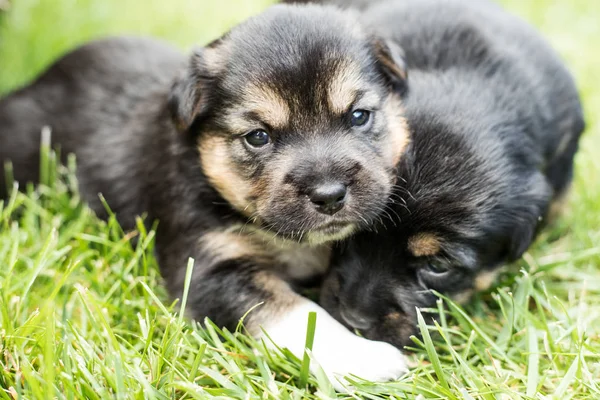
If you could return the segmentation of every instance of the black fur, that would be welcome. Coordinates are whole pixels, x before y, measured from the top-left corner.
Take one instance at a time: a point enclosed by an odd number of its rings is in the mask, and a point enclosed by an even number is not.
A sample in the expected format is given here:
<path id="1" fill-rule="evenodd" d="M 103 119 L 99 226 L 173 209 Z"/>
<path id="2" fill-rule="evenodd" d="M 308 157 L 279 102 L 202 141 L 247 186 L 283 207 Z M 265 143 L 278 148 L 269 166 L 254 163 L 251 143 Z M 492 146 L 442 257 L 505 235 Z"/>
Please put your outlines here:
<path id="1" fill-rule="evenodd" d="M 415 307 L 432 307 L 436 299 L 431 289 L 450 295 L 473 289 L 478 274 L 519 258 L 530 245 L 547 214 L 551 202 L 565 193 L 571 180 L 578 140 L 584 128 L 581 105 L 572 77 L 554 52 L 532 28 L 487 1 L 396 0 L 379 2 L 363 11 L 363 18 L 381 36 L 390 38 L 403 48 L 408 66 L 408 94 L 405 99 L 406 116 L 412 133 L 412 143 L 398 168 L 398 182 L 388 210 L 390 216 L 376 233 L 363 232 L 337 248 L 334 256 L 333 269 L 322 295 L 324 307 L 346 325 L 362 326 L 363 334 L 368 338 L 387 341 L 399 347 L 410 344 L 409 336 L 416 333 Z M 415 257 L 408 249 L 408 238 L 420 233 L 432 233 L 441 241 L 441 251 L 433 257 Z"/>
<path id="2" fill-rule="evenodd" d="M 385 161 L 388 118 L 383 112 L 368 131 L 348 127 L 347 112 L 329 111 L 327 84 L 346 71 L 344 62 L 357 66 L 360 81 L 376 94 L 377 103 L 396 96 L 387 83 L 402 84 L 402 65 L 392 65 L 401 59 L 393 47 L 361 30 L 355 16 L 333 8 L 313 6 L 276 6 L 246 22 L 205 48 L 197 49 L 189 59 L 167 45 L 152 40 L 128 38 L 107 39 L 83 46 L 58 61 L 34 83 L 0 100 L 0 161 L 12 160 L 17 182 L 38 181 L 40 128 L 50 126 L 53 144 L 61 147 L 61 154 L 75 153 L 78 160 L 78 179 L 83 197 L 100 216 L 106 216 L 97 194 L 102 193 L 126 230 L 134 228 L 134 217 L 147 213 L 148 222 L 159 221 L 156 239 L 157 258 L 171 295 L 178 296 L 182 293 L 188 256 L 196 260 L 189 302 L 189 314 L 200 320 L 207 316 L 218 324 L 233 329 L 248 310 L 264 301 L 267 312 L 250 319 L 254 330 L 268 317 L 274 318 L 298 298 L 286 284 L 292 280 L 286 271 L 303 268 L 304 257 L 309 274 L 323 273 L 328 260 L 325 256 L 319 271 L 309 253 L 327 251 L 329 242 L 340 235 L 341 226 L 364 226 L 375 219 L 390 193 L 396 165 Z M 318 212 L 305 194 L 318 182 L 343 181 L 350 193 L 343 210 L 333 216 Z M 263 104 L 263 97 L 242 100 L 255 86 L 281 97 L 289 111 L 281 127 L 269 127 L 254 110 L 245 108 Z M 266 151 L 249 150 L 242 135 L 256 128 L 267 129 L 274 139 Z M 315 232 L 319 243 L 298 243 Z M 303 248 L 307 256 L 285 258 L 286 251 L 296 255 Z M 269 205 L 257 210 L 259 200 Z M 215 163 L 223 163 L 208 176 Z M 6 196 L 6 189 L 0 184 L 1 195 Z M 229 199 L 241 193 L 237 203 Z M 239 120 L 232 122 L 235 111 Z M 217 153 L 212 146 L 222 146 Z"/>

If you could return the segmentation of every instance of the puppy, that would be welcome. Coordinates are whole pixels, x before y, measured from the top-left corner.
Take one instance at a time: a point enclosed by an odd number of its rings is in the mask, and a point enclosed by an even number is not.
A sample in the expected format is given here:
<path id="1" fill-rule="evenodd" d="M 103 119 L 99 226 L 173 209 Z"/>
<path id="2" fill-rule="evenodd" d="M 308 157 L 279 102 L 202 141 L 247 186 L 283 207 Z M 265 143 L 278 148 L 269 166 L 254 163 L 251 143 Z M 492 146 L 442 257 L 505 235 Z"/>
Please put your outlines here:
<path id="1" fill-rule="evenodd" d="M 170 46 L 151 40 L 128 38 L 109 39 L 91 43 L 65 56 L 29 86 L 10 95 L 0 102 L 0 161 L 12 160 L 17 181 L 38 181 L 39 133 L 43 126 L 51 127 L 53 143 L 61 148 L 61 154 L 76 153 L 78 160 L 78 177 L 83 197 L 100 216 L 106 215 L 97 195 L 101 192 L 126 229 L 133 229 L 135 216 L 147 213 L 149 222 L 157 220 L 156 254 L 169 291 L 175 298 L 182 294 L 188 257 L 195 259 L 187 312 L 200 322 L 206 317 L 233 331 L 246 313 L 244 323 L 249 332 L 259 338 L 265 331 L 276 345 L 286 347 L 299 357 L 303 356 L 308 312 L 317 312 L 317 328 L 313 355 L 331 378 L 350 373 L 375 381 L 399 377 L 406 369 L 403 355 L 391 345 L 354 336 L 319 306 L 296 293 L 295 286 L 327 271 L 331 244 L 371 225 L 377 220 L 391 194 L 398 166 L 410 140 L 401 105 L 406 75 L 399 47 L 362 29 L 358 15 L 331 7 L 278 5 L 249 20 L 186 59 Z"/>
<path id="2" fill-rule="evenodd" d="M 377 233 L 363 231 L 336 248 L 332 261 L 333 267 L 322 292 L 321 304 L 349 328 L 357 329 L 367 338 L 388 342 L 400 348 L 410 344 L 410 336 L 416 334 L 416 309 L 435 306 L 434 290 L 458 299 L 467 299 L 472 292 L 484 289 L 491 284 L 497 267 L 520 258 L 529 246 L 555 203 L 564 196 L 572 177 L 573 160 L 584 125 L 579 98 L 572 78 L 555 53 L 529 26 L 490 3 L 482 1 L 418 0 L 381 2 L 363 12 L 363 19 L 384 37 L 388 37 L 403 48 L 408 69 L 408 90 L 404 106 L 412 140 L 398 166 L 398 180 Z"/>

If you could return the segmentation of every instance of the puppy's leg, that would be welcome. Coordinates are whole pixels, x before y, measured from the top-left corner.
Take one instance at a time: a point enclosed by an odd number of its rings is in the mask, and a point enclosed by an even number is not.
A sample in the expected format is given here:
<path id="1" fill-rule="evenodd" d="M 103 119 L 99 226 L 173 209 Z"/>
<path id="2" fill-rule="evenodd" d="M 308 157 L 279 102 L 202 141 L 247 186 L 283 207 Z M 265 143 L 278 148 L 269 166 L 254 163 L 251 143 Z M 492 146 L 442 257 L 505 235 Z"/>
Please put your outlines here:
<path id="1" fill-rule="evenodd" d="M 260 316 L 255 322 L 269 336 L 264 340 L 269 345 L 275 345 L 287 348 L 295 355 L 301 359 L 304 352 L 308 316 L 310 312 L 316 312 L 317 321 L 312 355 L 329 378 L 337 390 L 343 390 L 347 382 L 341 378 L 351 374 L 371 381 L 380 382 L 396 379 L 407 372 L 407 366 L 403 355 L 398 349 L 387 343 L 365 339 L 352 333 L 314 302 L 296 295 L 296 301 L 277 315 L 265 318 Z M 315 364 L 310 364 L 313 372 L 318 368 Z M 276 304 L 267 305 L 266 311 L 272 306 Z"/>
<path id="2" fill-rule="evenodd" d="M 401 352 L 389 344 L 367 340 L 354 335 L 316 304 L 294 292 L 288 283 L 280 277 L 280 268 L 254 243 L 246 237 L 224 232 L 211 232 L 204 234 L 201 240 L 196 242 L 194 253 L 196 262 L 191 286 L 188 312 L 194 318 L 201 321 L 204 317 L 208 317 L 218 324 L 231 330 L 235 329 L 239 321 L 249 310 L 253 309 L 244 320 L 245 325 L 252 335 L 263 338 L 268 346 L 286 348 L 299 358 L 303 357 L 309 311 L 318 313 L 313 355 L 338 390 L 343 390 L 343 385 L 337 379 L 350 374 L 373 381 L 384 381 L 397 378 L 406 373 L 406 363 Z M 173 294 L 182 293 L 185 259 L 168 257 L 170 250 L 161 249 L 158 242 L 161 265 L 179 266 L 173 270 L 163 271 Z M 177 249 L 186 239 L 180 237 L 181 241 L 171 241 L 176 254 L 181 254 Z"/>

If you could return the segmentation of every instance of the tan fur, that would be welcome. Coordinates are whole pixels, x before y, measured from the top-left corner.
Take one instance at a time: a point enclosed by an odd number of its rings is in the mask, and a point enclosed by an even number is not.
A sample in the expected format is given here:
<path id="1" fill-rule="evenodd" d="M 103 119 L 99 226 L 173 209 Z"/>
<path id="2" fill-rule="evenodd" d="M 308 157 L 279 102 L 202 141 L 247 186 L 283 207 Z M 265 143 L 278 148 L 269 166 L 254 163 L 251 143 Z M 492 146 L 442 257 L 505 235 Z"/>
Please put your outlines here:
<path id="1" fill-rule="evenodd" d="M 252 195 L 254 188 L 249 182 L 239 175 L 230 160 L 231 158 L 229 146 L 225 139 L 216 135 L 206 134 L 199 144 L 200 159 L 202 168 L 209 181 L 228 202 L 244 215 L 249 216 L 254 212 L 254 208 L 249 199 Z"/>
<path id="2" fill-rule="evenodd" d="M 263 247 L 254 242 L 251 238 L 246 235 L 237 234 L 232 232 L 215 230 L 211 232 L 205 233 L 200 239 L 200 244 L 203 248 L 208 250 L 216 262 L 231 259 L 249 258 L 259 260 L 269 258 Z"/>
<path id="3" fill-rule="evenodd" d="M 475 279 L 473 283 L 473 289 L 467 289 L 461 292 L 451 295 L 452 300 L 459 304 L 466 304 L 472 297 L 474 293 L 482 291 L 489 289 L 494 282 L 498 274 L 497 270 L 492 271 L 485 271 L 478 274 Z"/>
<path id="4" fill-rule="evenodd" d="M 284 266 L 286 276 L 294 280 L 299 280 L 308 279 L 320 275 L 324 275 L 328 268 L 331 251 L 330 247 L 326 245 L 318 246 L 308 246 L 295 243 L 291 243 L 286 246 L 273 249 L 276 260 Z"/>
<path id="5" fill-rule="evenodd" d="M 387 117 L 387 121 L 389 136 L 389 146 L 386 147 L 389 151 L 388 160 L 392 166 L 396 166 L 405 152 L 410 142 L 410 132 L 408 124 L 406 120 L 403 116 L 403 107 L 400 99 L 396 96 L 389 96 L 384 105 L 384 112 Z"/>
<path id="6" fill-rule="evenodd" d="M 244 134 L 256 129 L 261 128 L 261 126 L 257 126 L 257 124 L 252 121 L 247 119 L 244 114 L 247 110 L 240 107 L 239 109 L 237 108 L 230 110 L 225 116 L 223 120 L 226 124 L 229 131 L 240 135 Z"/>
<path id="7" fill-rule="evenodd" d="M 225 230 L 217 230 L 204 234 L 200 240 L 200 246 L 208 251 L 215 262 L 231 259 L 238 259 L 242 258 L 255 260 L 258 265 L 262 265 L 265 269 L 256 272 L 253 276 L 254 283 L 263 290 L 269 293 L 268 300 L 263 304 L 255 304 L 256 308 L 248 314 L 244 324 L 251 333 L 256 335 L 260 334 L 259 323 L 275 320 L 285 313 L 300 301 L 301 297 L 292 290 L 287 280 L 303 279 L 324 274 L 328 267 L 330 248 L 326 246 L 316 247 L 307 247 L 296 243 L 279 240 L 266 240 L 268 233 L 256 233 L 261 231 L 257 228 L 251 228 L 244 226 L 233 226 Z"/>
<path id="8" fill-rule="evenodd" d="M 567 207 L 569 202 L 569 197 L 570 191 L 566 190 L 554 199 L 551 201 L 547 215 L 547 222 L 554 222 L 557 218 L 561 216 Z"/>
<path id="9" fill-rule="evenodd" d="M 342 63 L 334 77 L 329 83 L 327 92 L 328 96 L 328 104 L 330 109 L 333 113 L 340 114 L 347 112 L 356 98 L 357 92 L 362 89 L 361 74 L 359 66 L 350 61 Z"/>
<path id="10" fill-rule="evenodd" d="M 275 129 L 283 129 L 289 124 L 290 114 L 290 109 L 287 102 L 274 90 L 266 86 L 260 86 L 253 84 L 249 84 L 244 90 L 243 99 L 239 111 L 244 113 L 249 111 L 257 114 L 261 121 Z"/>
<path id="11" fill-rule="evenodd" d="M 270 255 L 273 259 L 274 268 L 282 275 L 292 280 L 301 280 L 325 274 L 329 266 L 329 258 L 331 253 L 331 249 L 329 245 L 308 245 L 289 240 L 286 240 L 276 236 L 273 232 L 268 232 L 253 225 L 249 224 L 232 226 L 228 231 L 238 235 L 242 235 L 251 237 L 254 243 L 260 244 L 264 248 L 264 252 Z"/>
<path id="12" fill-rule="evenodd" d="M 229 57 L 229 41 L 219 41 L 219 43 L 213 47 L 207 47 L 202 50 L 202 66 L 210 73 L 216 75 L 222 73 L 227 67 L 227 61 Z"/>
<path id="13" fill-rule="evenodd" d="M 408 79 L 407 78 L 407 71 L 399 65 L 395 61 L 390 52 L 393 49 L 389 49 L 390 46 L 399 47 L 392 43 L 385 44 L 384 42 L 377 40 L 375 46 L 378 56 L 378 60 L 388 71 L 404 80 Z"/>
<path id="14" fill-rule="evenodd" d="M 328 268 L 331 249 L 328 245 L 318 246 L 311 246 L 279 238 L 270 233 L 249 224 L 231 226 L 224 230 L 217 230 L 204 234 L 200 240 L 201 247 L 209 250 L 218 261 L 229 259 L 246 258 L 254 259 L 261 263 L 266 262 L 278 275 L 290 280 L 301 280 L 324 274 Z"/>
<path id="15" fill-rule="evenodd" d="M 466 304 L 471 298 L 475 292 L 471 289 L 466 289 L 466 290 L 456 293 L 451 296 L 451 298 L 454 302 L 459 304 L 462 305 Z"/>
<path id="16" fill-rule="evenodd" d="M 265 290 L 272 294 L 272 295 L 277 301 L 278 308 L 284 309 L 292 305 L 297 301 L 297 297 L 293 295 L 292 290 L 287 282 L 282 279 L 276 274 L 269 271 L 264 271 L 256 274 L 254 278 L 255 283 Z"/>
<path id="17" fill-rule="evenodd" d="M 388 320 L 392 322 L 397 322 L 402 320 L 403 318 L 402 314 L 401 314 L 398 312 L 393 312 L 388 314 L 384 317 Z"/>
<path id="18" fill-rule="evenodd" d="M 474 286 L 475 290 L 479 291 L 483 291 L 489 289 L 496 279 L 498 275 L 498 270 L 492 271 L 486 271 L 479 274 L 476 278 L 474 282 Z"/>
<path id="19" fill-rule="evenodd" d="M 441 243 L 439 239 L 436 235 L 429 233 L 419 233 L 409 238 L 408 243 L 408 249 L 415 257 L 434 256 L 439 252 L 441 248 Z"/>
<path id="20" fill-rule="evenodd" d="M 337 241 L 340 241 L 349 237 L 356 232 L 357 227 L 354 225 L 349 225 L 332 235 L 327 235 L 317 232 L 310 232 L 306 234 L 306 241 L 312 245 L 320 245 Z"/>
<path id="21" fill-rule="evenodd" d="M 553 155 L 549 161 L 553 161 L 559 158 L 564 155 L 565 151 L 569 148 L 569 144 L 573 141 L 573 121 L 570 119 L 561 119 L 558 123 L 557 129 L 564 133 L 561 138 L 561 140 L 555 151 Z"/>
<path id="22" fill-rule="evenodd" d="M 276 321 L 296 305 L 304 299 L 301 296 L 294 292 L 288 283 L 275 273 L 271 271 L 263 271 L 256 273 L 253 277 L 254 283 L 263 290 L 269 293 L 268 299 L 262 304 L 257 304 L 255 309 L 251 310 L 243 324 L 251 335 L 260 336 L 262 332 L 261 327 L 265 322 Z"/>

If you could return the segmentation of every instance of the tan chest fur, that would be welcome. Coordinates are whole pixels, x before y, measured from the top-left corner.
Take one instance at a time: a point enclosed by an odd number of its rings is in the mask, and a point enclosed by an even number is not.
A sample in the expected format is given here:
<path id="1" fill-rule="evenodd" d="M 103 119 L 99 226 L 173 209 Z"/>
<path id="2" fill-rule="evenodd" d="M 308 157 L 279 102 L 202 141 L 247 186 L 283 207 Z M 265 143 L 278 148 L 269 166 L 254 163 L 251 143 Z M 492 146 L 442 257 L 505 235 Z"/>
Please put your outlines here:
<path id="1" fill-rule="evenodd" d="M 244 256 L 254 257 L 258 260 L 263 260 L 287 280 L 292 281 L 300 281 L 323 275 L 328 271 L 331 252 L 330 245 L 312 245 L 281 239 L 266 231 L 248 225 L 242 226 L 236 225 L 219 234 L 220 241 L 228 243 L 227 247 L 231 248 L 232 239 L 237 243 L 235 249 L 243 248 Z M 226 257 L 235 257 L 237 254 L 222 254 Z"/>

